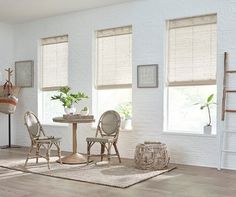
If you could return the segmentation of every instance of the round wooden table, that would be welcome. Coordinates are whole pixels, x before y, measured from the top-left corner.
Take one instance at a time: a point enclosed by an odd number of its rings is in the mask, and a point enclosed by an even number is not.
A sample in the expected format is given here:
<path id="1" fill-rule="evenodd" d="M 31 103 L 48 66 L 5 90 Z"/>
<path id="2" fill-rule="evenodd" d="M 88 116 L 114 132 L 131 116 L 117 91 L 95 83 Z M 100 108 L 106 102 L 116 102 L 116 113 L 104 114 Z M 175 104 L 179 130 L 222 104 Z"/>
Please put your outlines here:
<path id="1" fill-rule="evenodd" d="M 56 117 L 52 119 L 54 122 L 63 123 L 71 123 L 72 125 L 72 141 L 73 147 L 72 152 L 71 154 L 66 156 L 62 158 L 62 163 L 67 164 L 77 164 L 86 163 L 87 161 L 87 160 L 83 155 L 78 153 L 77 148 L 77 124 L 80 123 L 90 123 L 95 121 L 94 119 L 84 118 L 70 118 Z"/>

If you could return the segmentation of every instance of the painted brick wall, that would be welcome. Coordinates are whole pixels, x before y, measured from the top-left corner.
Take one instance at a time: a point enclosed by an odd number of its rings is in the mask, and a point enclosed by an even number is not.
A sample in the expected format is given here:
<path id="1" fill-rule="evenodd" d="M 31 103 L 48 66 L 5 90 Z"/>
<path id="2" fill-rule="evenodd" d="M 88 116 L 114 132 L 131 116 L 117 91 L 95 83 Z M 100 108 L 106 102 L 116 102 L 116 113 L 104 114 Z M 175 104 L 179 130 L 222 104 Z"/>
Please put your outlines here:
<path id="1" fill-rule="evenodd" d="M 40 38 L 63 34 L 69 34 L 69 85 L 75 90 L 85 91 L 91 98 L 86 102 L 92 109 L 92 98 L 94 91 L 93 86 L 94 42 L 94 30 L 128 25 L 133 24 L 133 124 L 134 128 L 133 131 L 121 132 L 119 143 L 120 152 L 123 157 L 133 157 L 134 151 L 136 144 L 145 140 L 160 140 L 168 144 L 171 155 L 172 162 L 208 166 L 217 166 L 218 158 L 218 141 L 217 137 L 165 134 L 162 133 L 163 127 L 163 105 L 165 52 L 166 28 L 165 21 L 169 19 L 216 13 L 218 14 L 218 88 L 219 86 L 218 107 L 220 112 L 221 85 L 223 62 L 223 51 L 229 51 L 232 55 L 232 63 L 236 64 L 236 28 L 235 24 L 236 20 L 236 2 L 233 0 L 177 0 L 141 0 L 128 3 L 70 14 L 40 20 L 14 26 L 14 54 L 15 60 L 33 59 L 35 62 L 35 79 L 34 88 L 26 88 L 21 91 L 20 102 L 16 113 L 14 116 L 14 131 L 16 136 L 15 141 L 16 144 L 27 145 L 29 142 L 27 134 L 23 124 L 23 115 L 26 110 L 31 110 L 38 113 L 38 59 L 38 42 Z M 159 63 L 159 88 L 155 89 L 136 89 L 136 66 L 140 64 L 151 64 L 154 63 Z M 63 141 L 62 146 L 63 150 L 71 150 L 71 127 L 61 127 L 45 126 L 51 135 L 58 135 L 63 137 Z M 85 138 L 89 135 L 93 135 L 94 132 L 89 125 L 79 125 L 79 152 L 86 152 Z M 225 160 L 225 166 L 229 168 L 235 168 L 236 159 L 229 155 Z M 218 131 L 220 133 L 222 125 L 219 120 Z"/>
<path id="2" fill-rule="evenodd" d="M 9 67 L 12 67 L 13 63 L 13 30 L 12 26 L 2 23 L 0 23 L 0 72 L 2 73 L 3 79 L 4 80 L 7 78 L 6 74 L 4 70 L 5 69 Z M 8 142 L 8 116 L 4 114 L 0 113 L 0 146 L 2 145 L 6 145 Z M 12 134 L 14 135 L 14 130 Z M 11 137 L 14 138 L 14 136 Z"/>

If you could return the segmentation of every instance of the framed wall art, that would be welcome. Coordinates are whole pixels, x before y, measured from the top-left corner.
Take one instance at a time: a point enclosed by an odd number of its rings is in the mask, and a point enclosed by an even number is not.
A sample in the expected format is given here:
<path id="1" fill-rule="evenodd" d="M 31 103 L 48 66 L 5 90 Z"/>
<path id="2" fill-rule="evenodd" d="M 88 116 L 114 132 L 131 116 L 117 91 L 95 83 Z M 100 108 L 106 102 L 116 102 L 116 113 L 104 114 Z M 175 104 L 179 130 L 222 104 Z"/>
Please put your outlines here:
<path id="1" fill-rule="evenodd" d="M 149 65 L 138 65 L 137 68 L 137 87 L 140 88 L 157 88 L 158 86 L 158 65 L 156 64 L 151 64 Z"/>
<path id="2" fill-rule="evenodd" d="M 19 61 L 15 62 L 15 82 L 16 86 L 23 87 L 33 87 L 33 66 L 34 62 L 32 60 L 29 60 L 25 61 Z"/>

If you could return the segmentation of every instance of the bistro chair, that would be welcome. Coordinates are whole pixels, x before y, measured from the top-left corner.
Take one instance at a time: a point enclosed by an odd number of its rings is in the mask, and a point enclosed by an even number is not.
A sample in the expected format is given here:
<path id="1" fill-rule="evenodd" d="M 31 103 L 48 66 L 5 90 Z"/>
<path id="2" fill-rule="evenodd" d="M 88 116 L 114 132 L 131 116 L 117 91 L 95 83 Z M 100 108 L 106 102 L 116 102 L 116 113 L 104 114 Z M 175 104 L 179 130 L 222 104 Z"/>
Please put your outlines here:
<path id="1" fill-rule="evenodd" d="M 61 154 L 60 143 L 61 138 L 56 138 L 52 136 L 46 136 L 41 124 L 38 119 L 36 115 L 32 112 L 28 111 L 27 113 L 26 111 L 24 118 L 25 124 L 27 128 L 31 141 L 31 146 L 25 162 L 25 166 L 26 166 L 29 159 L 37 158 L 36 159 L 36 164 L 38 163 L 38 159 L 41 158 L 45 158 L 47 161 L 48 169 L 50 169 L 50 162 L 49 164 L 50 156 L 50 152 L 53 145 L 57 148 L 57 151 L 60 163 L 62 164 L 61 158 Z M 40 149 L 41 147 L 45 149 L 46 150 L 46 154 L 45 156 L 40 154 Z M 35 148 L 35 155 L 32 156 L 32 152 Z"/>
<path id="2" fill-rule="evenodd" d="M 91 147 L 96 143 L 100 143 L 101 147 L 101 154 L 96 156 L 101 156 L 101 161 L 103 161 L 103 160 L 105 149 L 107 150 L 107 159 L 110 166 L 110 162 L 111 156 L 117 156 L 119 160 L 120 164 L 121 163 L 121 159 L 118 151 L 117 144 L 119 134 L 120 124 L 121 121 L 120 116 L 116 111 L 111 110 L 103 113 L 99 120 L 97 128 L 95 137 L 90 137 L 86 138 L 87 144 L 87 165 L 89 162 L 89 158 L 94 155 L 90 154 Z M 111 147 L 113 146 L 115 150 L 115 154 L 111 155 Z"/>

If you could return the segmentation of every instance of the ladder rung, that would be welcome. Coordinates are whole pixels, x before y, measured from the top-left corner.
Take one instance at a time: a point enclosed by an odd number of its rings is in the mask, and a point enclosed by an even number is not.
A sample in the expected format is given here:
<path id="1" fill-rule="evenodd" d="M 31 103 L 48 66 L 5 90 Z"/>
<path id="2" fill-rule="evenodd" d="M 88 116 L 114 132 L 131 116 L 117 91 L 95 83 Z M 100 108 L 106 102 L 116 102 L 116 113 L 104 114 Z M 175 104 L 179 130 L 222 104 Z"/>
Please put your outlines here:
<path id="1" fill-rule="evenodd" d="M 226 109 L 225 112 L 227 112 L 236 113 L 236 110 L 234 110 Z"/>
<path id="2" fill-rule="evenodd" d="M 229 153 L 236 153 L 236 151 L 228 150 L 222 150 L 222 152 Z"/>
<path id="3" fill-rule="evenodd" d="M 236 93 L 236 90 L 226 90 L 226 93 Z"/>
<path id="4" fill-rule="evenodd" d="M 224 130 L 224 133 L 229 133 L 236 134 L 236 131 L 230 130 Z"/>
<path id="5" fill-rule="evenodd" d="M 229 70 L 227 71 L 225 72 L 227 73 L 236 73 L 236 70 Z"/>

